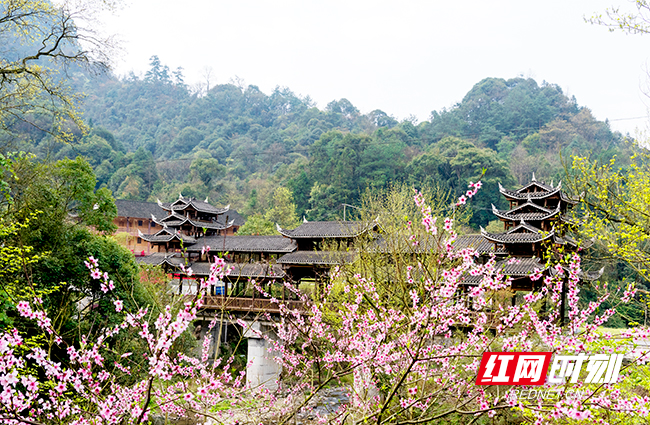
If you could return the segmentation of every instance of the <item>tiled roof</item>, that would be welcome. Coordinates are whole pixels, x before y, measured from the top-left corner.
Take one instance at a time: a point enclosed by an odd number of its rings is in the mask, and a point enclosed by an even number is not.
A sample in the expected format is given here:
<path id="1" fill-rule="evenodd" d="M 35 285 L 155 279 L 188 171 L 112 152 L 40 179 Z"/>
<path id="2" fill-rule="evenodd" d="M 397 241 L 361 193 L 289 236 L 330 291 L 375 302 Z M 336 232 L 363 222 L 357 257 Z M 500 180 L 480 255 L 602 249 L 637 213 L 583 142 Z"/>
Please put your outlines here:
<path id="1" fill-rule="evenodd" d="M 117 199 L 115 202 L 118 212 L 118 217 L 126 217 L 135 218 L 150 219 L 152 214 L 157 216 L 161 216 L 166 214 L 164 210 L 156 203 Z"/>
<path id="2" fill-rule="evenodd" d="M 292 230 L 282 229 L 278 227 L 278 229 L 282 235 L 292 238 L 341 238 L 354 237 L 358 236 L 376 225 L 375 223 L 370 223 L 354 221 L 315 221 L 304 223 Z"/>
<path id="3" fill-rule="evenodd" d="M 154 253 L 148 256 L 136 257 L 136 261 L 140 264 L 158 266 L 165 264 L 175 267 L 177 267 L 180 263 L 185 261 L 185 259 L 180 257 L 174 253 Z"/>
<path id="4" fill-rule="evenodd" d="M 589 271 L 581 270 L 578 275 L 581 280 L 593 281 L 599 279 L 602 275 L 604 271 L 604 267 L 599 270 L 593 271 Z M 559 272 L 553 267 L 549 269 L 551 275 L 556 276 Z M 569 268 L 565 266 L 561 266 L 567 276 L 570 272 Z"/>
<path id="5" fill-rule="evenodd" d="M 168 242 L 175 239 L 180 241 L 181 240 L 186 244 L 194 244 L 197 240 L 193 237 L 181 234 L 182 233 L 173 232 L 168 229 L 163 229 L 155 234 L 144 234 L 138 229 L 138 236 L 144 240 L 148 242 L 159 243 L 164 242 Z"/>
<path id="6" fill-rule="evenodd" d="M 568 204 L 575 205 L 579 202 L 569 197 L 562 191 L 561 193 L 560 191 L 560 198 L 564 201 L 568 203 Z"/>
<path id="7" fill-rule="evenodd" d="M 484 276 L 484 275 L 481 274 L 477 275 L 472 275 L 466 272 L 461 276 L 460 280 L 462 284 L 469 285 L 478 285 L 483 280 Z"/>
<path id="8" fill-rule="evenodd" d="M 227 263 L 226 266 L 227 270 L 233 268 L 227 276 L 227 279 L 231 279 L 239 277 L 252 278 L 264 278 L 281 279 L 287 276 L 280 266 L 260 263 Z M 210 274 L 212 263 L 206 262 L 196 262 L 191 264 L 191 268 L 194 275 L 199 276 L 207 276 Z"/>
<path id="9" fill-rule="evenodd" d="M 536 269 L 540 271 L 546 270 L 546 266 L 540 262 L 539 258 L 534 257 L 530 258 L 511 258 L 497 262 L 495 266 L 495 270 L 498 270 L 501 274 L 515 278 L 519 277 L 530 276 Z M 483 274 L 473 275 L 466 273 L 462 276 L 462 283 L 466 285 L 477 285 L 483 280 L 484 276 Z"/>
<path id="10" fill-rule="evenodd" d="M 179 195 L 179 199 L 174 202 L 170 204 L 164 203 L 157 201 L 160 207 L 168 211 L 181 211 L 191 207 L 200 212 L 217 215 L 219 214 L 223 214 L 229 210 L 229 205 L 223 208 L 219 208 L 215 207 L 207 202 L 198 200 L 194 198 L 185 198 Z"/>
<path id="11" fill-rule="evenodd" d="M 530 201 L 529 201 L 512 209 L 506 212 L 513 214 L 519 212 L 524 212 L 524 210 L 533 210 L 536 212 L 541 212 L 547 214 L 549 214 L 555 211 L 550 209 L 545 208 L 541 206 Z M 555 209 L 559 210 L 559 206 Z M 495 209 L 493 205 L 493 211 Z"/>
<path id="12" fill-rule="evenodd" d="M 540 221 L 548 219 L 560 213 L 559 208 L 558 210 L 550 213 L 538 212 L 510 213 L 509 211 L 505 211 L 497 210 L 492 212 L 499 218 L 509 221 Z"/>
<path id="13" fill-rule="evenodd" d="M 512 228 L 506 232 L 507 234 L 518 233 L 527 233 L 542 234 L 543 232 L 542 230 L 532 225 L 525 222 L 526 221 L 521 221 L 518 225 Z"/>
<path id="14" fill-rule="evenodd" d="M 234 209 L 231 208 L 225 213 L 218 216 L 217 222 L 223 225 L 226 223 L 226 217 L 228 222 L 232 221 L 234 226 L 238 226 L 240 227 L 244 225 L 246 220 Z"/>
<path id="15" fill-rule="evenodd" d="M 476 250 L 479 254 L 483 254 L 487 253 L 494 252 L 494 244 L 488 241 L 483 235 L 477 234 L 471 234 L 469 235 L 462 235 L 457 238 L 453 245 L 454 250 L 458 251 L 467 248 L 472 248 Z"/>
<path id="16" fill-rule="evenodd" d="M 568 245 L 574 248 L 577 248 L 579 244 L 576 240 L 571 237 L 566 235 L 562 237 L 555 235 L 553 239 L 555 244 Z"/>
<path id="17" fill-rule="evenodd" d="M 530 257 L 528 258 L 512 258 L 501 261 L 496 264 L 496 269 L 500 269 L 501 273 L 508 276 L 530 276 L 536 269 L 543 272 L 546 268 L 546 265 L 542 263 L 537 257 Z"/>
<path id="18" fill-rule="evenodd" d="M 486 231 L 481 226 L 481 234 L 488 240 L 493 242 L 505 244 L 518 243 L 534 243 L 543 241 L 555 235 L 554 231 L 548 232 L 543 232 L 534 227 L 522 222 L 523 223 L 510 230 L 506 233 L 494 234 Z M 526 230 L 526 232 L 522 232 L 522 230 Z"/>
<path id="19" fill-rule="evenodd" d="M 154 266 L 160 265 L 164 263 L 166 259 L 170 254 L 164 253 L 156 253 L 146 256 L 136 257 L 136 262 L 141 264 L 152 265 L 156 265 Z"/>
<path id="20" fill-rule="evenodd" d="M 593 271 L 581 271 L 580 276 L 581 280 L 593 281 L 597 280 L 602 276 L 604 272 L 604 268 L 599 269 L 601 270 Z"/>
<path id="21" fill-rule="evenodd" d="M 541 191 L 553 191 L 555 188 L 551 185 L 546 184 L 545 182 L 541 182 L 537 181 L 533 172 L 533 175 L 531 181 L 516 191 L 518 193 L 524 193 L 529 190 L 528 189 L 535 187 L 536 187 L 543 190 Z M 557 186 L 561 187 L 561 180 Z"/>
<path id="22" fill-rule="evenodd" d="M 197 228 L 201 228 L 221 230 L 231 227 L 233 223 L 230 220 L 226 227 L 217 221 L 208 221 L 189 218 L 172 211 L 172 213 L 160 219 L 154 216 L 151 217 L 156 223 L 162 226 L 167 226 L 172 228 L 181 226 L 186 223 L 188 223 Z"/>
<path id="23" fill-rule="evenodd" d="M 505 198 L 522 200 L 527 199 L 542 199 L 556 194 L 561 191 L 561 181 L 556 187 L 549 190 L 545 190 L 536 192 L 526 192 L 512 191 L 505 189 L 499 182 L 499 187 L 500 193 L 507 197 Z"/>
<path id="24" fill-rule="evenodd" d="M 352 262 L 357 256 L 357 254 L 352 252 L 328 251 L 298 251 L 281 256 L 278 260 L 278 264 L 286 264 L 325 265 L 334 265 L 348 263 Z"/>
<path id="25" fill-rule="evenodd" d="M 295 251 L 297 247 L 296 242 L 281 235 L 265 236 L 248 236 L 230 235 L 226 236 L 220 235 L 218 236 L 210 236 L 197 239 L 197 243 L 188 249 L 188 251 L 201 251 L 204 246 L 209 246 L 211 251 L 224 252 L 268 252 L 287 253 Z"/>
<path id="26" fill-rule="evenodd" d="M 425 239 L 418 239 L 417 244 L 413 246 L 413 241 L 409 240 L 392 240 L 389 248 L 386 239 L 381 237 L 370 243 L 368 247 L 364 249 L 364 252 L 375 253 L 400 252 L 408 254 L 421 254 L 433 252 L 440 249 L 439 244 L 442 242 L 436 237 L 433 236 Z M 453 243 L 453 248 L 456 252 L 466 248 L 473 248 L 480 254 L 484 254 L 494 252 L 494 244 L 489 241 L 479 234 L 460 235 Z"/>

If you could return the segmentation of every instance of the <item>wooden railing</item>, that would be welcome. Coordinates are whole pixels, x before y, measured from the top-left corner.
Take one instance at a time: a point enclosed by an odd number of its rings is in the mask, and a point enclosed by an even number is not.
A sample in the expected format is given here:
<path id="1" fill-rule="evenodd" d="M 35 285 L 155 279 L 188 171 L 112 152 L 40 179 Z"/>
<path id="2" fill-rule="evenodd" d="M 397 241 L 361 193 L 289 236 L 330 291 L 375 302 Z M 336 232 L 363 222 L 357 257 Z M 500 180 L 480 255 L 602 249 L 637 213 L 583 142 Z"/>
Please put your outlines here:
<path id="1" fill-rule="evenodd" d="M 205 301 L 204 308 L 211 310 L 223 310 L 242 312 L 265 313 L 280 313 L 279 303 L 283 304 L 289 309 L 302 309 L 304 304 L 302 301 L 291 300 L 281 301 L 277 303 L 265 298 L 235 297 L 227 297 L 218 295 L 206 296 Z"/>

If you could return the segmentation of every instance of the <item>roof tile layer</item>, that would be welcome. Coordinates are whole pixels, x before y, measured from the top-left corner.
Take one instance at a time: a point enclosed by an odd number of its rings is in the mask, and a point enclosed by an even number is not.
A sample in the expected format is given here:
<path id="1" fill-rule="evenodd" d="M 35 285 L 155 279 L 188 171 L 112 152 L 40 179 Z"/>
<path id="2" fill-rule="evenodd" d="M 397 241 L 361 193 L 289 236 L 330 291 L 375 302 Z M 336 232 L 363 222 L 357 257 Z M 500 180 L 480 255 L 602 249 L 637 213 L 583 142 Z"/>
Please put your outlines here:
<path id="1" fill-rule="evenodd" d="M 358 236 L 373 226 L 371 224 L 363 222 L 349 221 L 314 221 L 304 223 L 292 230 L 281 229 L 281 233 L 286 236 L 292 238 L 346 238 Z"/>
<path id="2" fill-rule="evenodd" d="M 356 253 L 335 251 L 298 251 L 288 254 L 287 254 L 278 259 L 278 264 L 283 264 L 288 265 L 292 264 L 301 265 L 335 265 L 353 262 L 357 255 Z"/>
<path id="3" fill-rule="evenodd" d="M 292 240 L 280 235 L 264 236 L 248 236 L 228 235 L 226 236 L 221 235 L 217 236 L 211 236 L 197 239 L 197 243 L 187 250 L 196 252 L 202 251 L 203 247 L 209 246 L 211 251 L 224 252 L 267 252 L 288 253 L 296 250 L 297 244 Z"/>
<path id="4" fill-rule="evenodd" d="M 166 213 L 157 203 L 126 200 L 117 199 L 115 202 L 118 212 L 117 216 L 126 217 L 147 219 L 151 219 L 151 214 L 158 217 L 166 215 Z"/>

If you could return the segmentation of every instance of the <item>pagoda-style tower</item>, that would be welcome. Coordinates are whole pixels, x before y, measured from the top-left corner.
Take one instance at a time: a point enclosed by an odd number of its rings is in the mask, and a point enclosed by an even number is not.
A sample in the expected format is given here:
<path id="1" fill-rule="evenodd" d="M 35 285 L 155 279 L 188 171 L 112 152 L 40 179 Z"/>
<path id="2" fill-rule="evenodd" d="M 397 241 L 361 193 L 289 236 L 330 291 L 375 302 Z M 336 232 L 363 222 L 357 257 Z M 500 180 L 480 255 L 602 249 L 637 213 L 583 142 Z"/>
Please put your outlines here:
<path id="1" fill-rule="evenodd" d="M 556 186 L 537 181 L 534 174 L 531 181 L 521 188 L 515 191 L 506 190 L 499 184 L 500 192 L 510 203 L 510 209 L 506 211 L 497 209 L 493 204 L 493 212 L 504 224 L 504 233 L 490 233 L 481 228 L 481 234 L 488 241 L 494 244 L 494 252 L 497 258 L 515 258 L 515 261 L 504 260 L 500 263 L 503 273 L 509 275 L 513 278 L 512 288 L 516 290 L 535 290 L 536 284 L 528 278 L 536 269 L 542 271 L 547 267 L 540 261 L 548 248 L 554 245 L 558 248 L 562 246 L 571 250 L 576 249 L 579 245 L 565 234 L 567 220 L 566 211 L 577 203 L 567 197 L 561 189 L 561 182 Z"/>
<path id="2" fill-rule="evenodd" d="M 481 229 L 482 235 L 496 246 L 494 251 L 497 256 L 518 257 L 542 257 L 549 243 L 564 245 L 568 244 L 577 246 L 573 240 L 563 237 L 565 228 L 564 223 L 568 221 L 565 214 L 568 208 L 576 204 L 561 191 L 561 182 L 556 186 L 538 182 L 533 174 L 531 182 L 516 191 L 508 191 L 499 184 L 500 192 L 510 203 L 510 209 L 506 211 L 498 209 L 492 204 L 493 213 L 504 223 L 504 233 L 493 234 Z"/>
<path id="3" fill-rule="evenodd" d="M 195 244 L 198 237 L 218 235 L 225 231 L 232 226 L 233 221 L 227 222 L 218 218 L 228 212 L 229 206 L 218 208 L 209 204 L 207 199 L 203 201 L 199 201 L 194 198 L 185 198 L 179 194 L 179 199 L 171 204 L 165 204 L 158 200 L 159 206 L 169 214 L 159 219 L 152 215 L 152 220 L 163 228 L 158 233 L 146 235 L 139 232 L 139 237 L 157 247 L 159 252 L 172 252 L 179 251 L 182 245 Z"/>

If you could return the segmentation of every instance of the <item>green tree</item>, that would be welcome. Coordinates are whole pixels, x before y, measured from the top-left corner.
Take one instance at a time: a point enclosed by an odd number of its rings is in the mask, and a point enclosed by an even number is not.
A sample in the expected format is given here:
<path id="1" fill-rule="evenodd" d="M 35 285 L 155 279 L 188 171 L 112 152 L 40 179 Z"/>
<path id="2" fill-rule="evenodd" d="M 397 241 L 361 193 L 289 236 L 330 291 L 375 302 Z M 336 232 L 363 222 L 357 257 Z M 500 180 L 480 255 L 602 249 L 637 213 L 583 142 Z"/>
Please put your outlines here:
<path id="1" fill-rule="evenodd" d="M 622 260 L 628 264 L 647 281 L 650 280 L 650 157 L 647 152 L 639 152 L 632 157 L 630 167 L 620 168 L 615 158 L 603 164 L 585 157 L 574 157 L 569 181 L 572 191 L 580 196 L 580 209 L 575 212 L 581 217 L 579 230 L 585 238 L 593 238 L 605 253 L 611 257 Z"/>
<path id="2" fill-rule="evenodd" d="M 260 213 L 256 213 L 248 217 L 244 225 L 239 228 L 237 232 L 238 235 L 275 235 L 279 234 L 274 223 L 268 220 Z"/>
<path id="3" fill-rule="evenodd" d="M 499 205 L 504 202 L 497 187 L 499 183 L 507 187 L 514 185 L 514 180 L 506 162 L 498 158 L 496 152 L 491 149 L 476 147 L 472 142 L 454 137 L 447 137 L 442 140 L 430 151 L 412 160 L 407 167 L 410 182 L 416 187 L 426 183 L 433 187 L 438 186 L 449 189 L 458 196 L 464 193 L 470 181 L 477 181 L 481 176 L 484 188 L 480 191 L 472 205 L 474 213 L 470 222 L 473 226 L 486 225 L 493 217 L 491 211 L 491 204 Z"/>
<path id="4" fill-rule="evenodd" d="M 86 128 L 77 111 L 79 98 L 70 87 L 67 81 L 58 75 L 61 69 L 88 66 L 100 72 L 107 69 L 112 45 L 110 39 L 99 33 L 96 16 L 106 8 L 112 8 L 115 3 L 111 0 L 102 2 L 80 1 L 69 1 L 55 2 L 32 0 L 1 0 L 0 5 L 0 132 L 9 132 L 15 137 L 19 137 L 18 124 L 26 122 L 41 130 L 68 140 L 72 137 L 72 126 Z"/>
<path id="5" fill-rule="evenodd" d="M 207 186 L 214 180 L 215 181 L 221 178 L 225 173 L 225 167 L 220 164 L 218 160 L 211 158 L 207 159 L 195 159 L 191 164 L 190 169 L 193 175 L 197 177 Z"/>
<path id="6" fill-rule="evenodd" d="M 299 225 L 300 223 L 296 214 L 296 207 L 293 201 L 293 195 L 290 190 L 284 187 L 279 187 L 274 192 L 271 207 L 264 215 L 264 218 L 271 223 L 276 223 L 283 228 L 293 229 Z"/>
<path id="7" fill-rule="evenodd" d="M 646 0 L 635 0 L 634 3 L 636 10 L 631 12 L 622 10 L 618 7 L 614 7 L 606 9 L 604 17 L 602 14 L 595 14 L 591 17 L 586 19 L 587 22 L 608 27 L 611 31 L 620 30 L 632 34 L 645 34 L 650 33 L 650 3 Z"/>
<path id="8" fill-rule="evenodd" d="M 150 59 L 150 68 L 145 74 L 145 81 L 150 82 L 160 82 L 164 84 L 168 84 L 171 83 L 169 67 L 167 65 L 163 65 L 157 55 L 153 55 Z"/>
<path id="9" fill-rule="evenodd" d="M 188 153 L 195 147 L 204 139 L 204 135 L 199 130 L 191 126 L 183 128 L 173 140 L 171 144 L 168 147 L 168 152 L 171 154 L 177 152 L 184 153 Z"/>
<path id="10" fill-rule="evenodd" d="M 12 157 L 9 165 L 17 177 L 6 180 L 11 188 L 11 202 L 5 205 L 1 219 L 9 226 L 2 236 L 3 249 L 0 255 L 6 257 L 8 253 L 18 258 L 2 271 L 2 283 L 12 283 L 12 287 L 3 284 L 4 296 L 13 302 L 40 295 L 57 331 L 73 344 L 80 334 L 89 332 L 96 335 L 117 318 L 111 293 L 126 300 L 126 309 L 136 309 L 140 306 L 155 305 L 147 291 L 139 284 L 139 271 L 132 254 L 109 237 L 97 232 L 112 233 L 115 229 L 113 222 L 117 212 L 113 199 L 107 189 L 95 190 L 96 181 L 89 164 L 81 158 L 50 163 L 41 162 L 28 155 Z M 98 281 L 90 278 L 82 260 L 91 256 L 97 258 L 115 284 L 115 291 L 107 293 L 100 288 Z"/>

